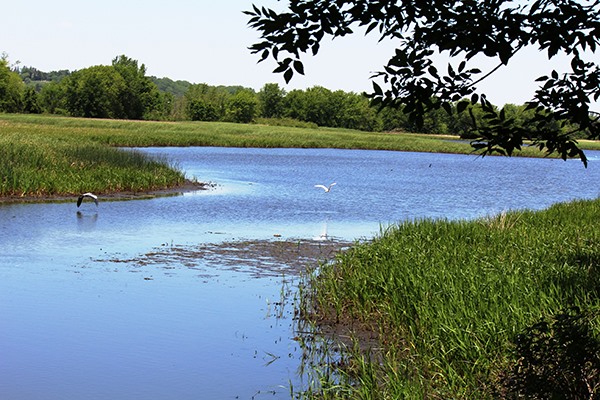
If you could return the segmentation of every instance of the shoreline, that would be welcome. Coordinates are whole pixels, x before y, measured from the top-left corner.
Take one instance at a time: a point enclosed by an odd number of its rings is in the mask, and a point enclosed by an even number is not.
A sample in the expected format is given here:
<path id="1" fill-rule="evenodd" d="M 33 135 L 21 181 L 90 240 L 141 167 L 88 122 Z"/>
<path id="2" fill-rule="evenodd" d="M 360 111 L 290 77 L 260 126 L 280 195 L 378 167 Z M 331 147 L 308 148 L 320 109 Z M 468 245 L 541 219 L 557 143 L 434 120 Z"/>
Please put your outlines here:
<path id="1" fill-rule="evenodd" d="M 202 190 L 208 190 L 213 186 L 211 183 L 197 182 L 187 180 L 184 184 L 169 188 L 140 191 L 121 191 L 102 193 L 97 194 L 102 200 L 115 201 L 122 201 L 144 199 L 149 199 L 159 197 L 175 196 L 190 192 Z M 0 205 L 4 204 L 21 203 L 56 203 L 76 201 L 79 194 L 59 194 L 55 195 L 43 195 L 37 196 L 31 195 L 17 196 L 19 195 L 5 196 L 0 196 Z"/>

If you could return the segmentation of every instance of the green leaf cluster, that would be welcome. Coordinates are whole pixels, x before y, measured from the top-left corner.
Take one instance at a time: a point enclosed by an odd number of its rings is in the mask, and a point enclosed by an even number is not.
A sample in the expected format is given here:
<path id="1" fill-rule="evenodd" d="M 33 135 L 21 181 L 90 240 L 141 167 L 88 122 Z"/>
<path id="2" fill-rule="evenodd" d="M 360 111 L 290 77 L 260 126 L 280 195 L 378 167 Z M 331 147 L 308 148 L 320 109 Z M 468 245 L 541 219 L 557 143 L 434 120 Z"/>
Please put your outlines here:
<path id="1" fill-rule="evenodd" d="M 25 88 L 25 86 L 17 73 L 10 70 L 7 59 L 3 56 L 0 60 L 0 112 L 17 112 L 22 110 L 22 98 Z"/>

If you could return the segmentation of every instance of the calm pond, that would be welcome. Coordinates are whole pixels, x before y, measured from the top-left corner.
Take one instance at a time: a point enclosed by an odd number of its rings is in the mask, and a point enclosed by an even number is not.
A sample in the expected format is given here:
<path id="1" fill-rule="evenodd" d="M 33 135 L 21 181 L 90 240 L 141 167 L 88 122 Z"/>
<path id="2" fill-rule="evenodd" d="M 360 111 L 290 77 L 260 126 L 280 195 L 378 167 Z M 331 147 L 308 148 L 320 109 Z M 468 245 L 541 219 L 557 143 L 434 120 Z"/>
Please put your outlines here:
<path id="1" fill-rule="evenodd" d="M 101 201 L 98 207 L 87 201 L 79 210 L 74 202 L 0 205 L 0 399 L 211 399 L 286 398 L 305 383 L 298 375 L 302 355 L 294 333 L 293 305 L 282 308 L 282 299 L 294 291 L 298 276 L 280 259 L 266 258 L 247 242 L 258 246 L 262 240 L 304 243 L 316 239 L 322 243 L 370 238 L 391 222 L 424 217 L 457 219 L 483 216 L 511 209 L 540 209 L 561 201 L 599 196 L 600 152 L 587 152 L 591 163 L 586 170 L 579 161 L 466 156 L 456 155 L 322 149 L 151 148 L 139 150 L 168 159 L 192 177 L 214 183 L 214 189 L 169 197 L 130 201 Z M 313 186 L 337 182 L 328 194 Z"/>

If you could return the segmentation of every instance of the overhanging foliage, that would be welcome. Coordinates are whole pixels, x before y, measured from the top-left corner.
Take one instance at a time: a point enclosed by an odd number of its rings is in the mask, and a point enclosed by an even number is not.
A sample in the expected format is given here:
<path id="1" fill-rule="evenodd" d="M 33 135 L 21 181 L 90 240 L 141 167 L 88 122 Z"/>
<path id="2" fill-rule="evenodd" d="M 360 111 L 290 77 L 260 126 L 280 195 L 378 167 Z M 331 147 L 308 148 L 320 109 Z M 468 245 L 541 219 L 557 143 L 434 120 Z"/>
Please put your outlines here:
<path id="1" fill-rule="evenodd" d="M 443 109 L 450 113 L 469 112 L 475 104 L 481 104 L 486 114 L 487 126 L 474 128 L 479 137 L 472 145 L 484 154 L 499 153 L 510 155 L 521 148 L 527 140 L 548 153 L 557 152 L 562 158 L 579 157 L 587 166 L 587 160 L 573 136 L 583 134 L 592 139 L 600 138 L 599 114 L 590 110 L 590 101 L 600 99 L 600 70 L 597 65 L 584 59 L 584 52 L 595 52 L 600 42 L 600 1 L 546 0 L 529 1 L 483 0 L 388 1 L 384 0 L 316 0 L 308 1 L 290 0 L 288 11 L 279 12 L 255 6 L 245 13 L 250 16 L 249 25 L 261 33 L 262 39 L 250 47 L 252 52 L 260 55 L 261 62 L 271 56 L 277 63 L 276 73 L 283 73 L 286 82 L 296 73 L 305 74 L 301 56 L 305 53 L 316 55 L 325 36 L 339 37 L 354 33 L 356 27 L 365 27 L 367 35 L 377 31 L 380 40 L 391 39 L 398 41 L 398 47 L 382 70 L 372 77 L 383 81 L 383 87 L 374 80 L 370 98 L 376 105 L 402 107 L 417 124 L 422 123 L 424 114 L 430 109 Z M 485 94 L 477 91 L 477 84 L 490 76 L 499 68 L 508 64 L 515 54 L 527 46 L 532 46 L 546 52 L 549 59 L 560 53 L 571 57 L 571 71 L 552 71 L 537 79 L 541 85 L 527 106 L 536 112 L 527 127 L 515 127 L 503 111 L 494 107 Z M 477 54 L 498 60 L 498 66 L 486 73 L 471 64 Z M 449 64 L 444 72 L 436 69 L 432 57 L 437 52 L 447 52 L 458 64 Z M 567 122 L 577 127 L 566 134 L 559 127 Z M 460 102 L 454 111 L 452 102 Z"/>

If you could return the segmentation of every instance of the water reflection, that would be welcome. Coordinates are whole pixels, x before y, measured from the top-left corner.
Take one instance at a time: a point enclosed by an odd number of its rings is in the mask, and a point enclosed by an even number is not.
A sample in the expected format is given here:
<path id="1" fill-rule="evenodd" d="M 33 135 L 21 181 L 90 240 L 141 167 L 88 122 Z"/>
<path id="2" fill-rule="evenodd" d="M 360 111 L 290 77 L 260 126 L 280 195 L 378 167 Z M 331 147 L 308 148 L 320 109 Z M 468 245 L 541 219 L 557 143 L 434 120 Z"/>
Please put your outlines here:
<path id="1" fill-rule="evenodd" d="M 79 210 L 76 212 L 77 220 L 77 226 L 79 232 L 90 232 L 95 230 L 98 217 L 98 211 L 92 212 L 86 212 Z"/>
<path id="2" fill-rule="evenodd" d="M 319 235 L 314 237 L 313 236 L 313 240 L 322 241 L 327 240 L 329 239 L 328 230 L 328 220 L 330 219 L 327 219 L 323 222 L 321 231 Z"/>

